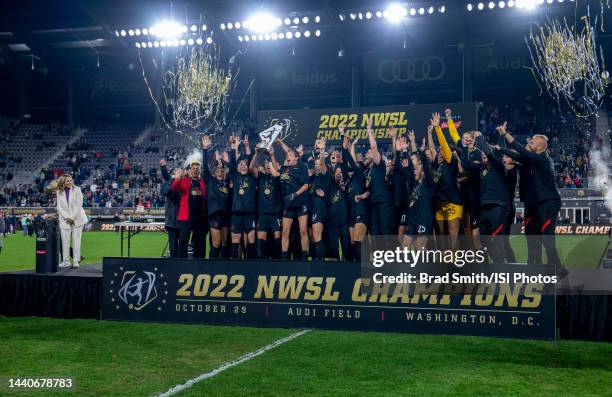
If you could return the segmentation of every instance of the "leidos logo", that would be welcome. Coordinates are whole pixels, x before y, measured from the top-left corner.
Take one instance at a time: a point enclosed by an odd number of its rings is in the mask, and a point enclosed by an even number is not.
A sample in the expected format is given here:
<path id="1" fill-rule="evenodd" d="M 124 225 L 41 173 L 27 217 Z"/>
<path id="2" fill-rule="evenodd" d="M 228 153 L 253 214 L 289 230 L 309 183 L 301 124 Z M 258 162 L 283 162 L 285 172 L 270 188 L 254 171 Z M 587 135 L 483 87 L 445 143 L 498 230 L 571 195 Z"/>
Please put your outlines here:
<path id="1" fill-rule="evenodd" d="M 126 304 L 128 309 L 139 311 L 143 309 L 153 302 L 156 302 L 157 310 L 162 310 L 162 306 L 166 304 L 166 300 L 164 295 L 167 295 L 167 282 L 163 280 L 163 273 L 158 273 L 156 268 L 151 271 L 146 271 L 140 270 L 136 271 L 130 270 L 123 271 L 124 267 L 120 267 L 121 273 L 114 273 L 113 278 L 110 282 L 111 288 L 109 292 L 111 295 L 111 299 L 116 309 L 120 309 L 119 303 L 122 302 Z M 115 296 L 113 288 L 117 280 L 119 283 L 119 288 Z M 115 298 L 118 297 L 119 302 Z"/>
<path id="2" fill-rule="evenodd" d="M 294 85 L 320 85 L 333 84 L 337 82 L 338 80 L 336 73 L 330 73 L 320 72 L 319 69 L 315 69 L 314 73 L 307 69 L 304 73 L 300 73 L 292 72 L 292 81 Z"/>

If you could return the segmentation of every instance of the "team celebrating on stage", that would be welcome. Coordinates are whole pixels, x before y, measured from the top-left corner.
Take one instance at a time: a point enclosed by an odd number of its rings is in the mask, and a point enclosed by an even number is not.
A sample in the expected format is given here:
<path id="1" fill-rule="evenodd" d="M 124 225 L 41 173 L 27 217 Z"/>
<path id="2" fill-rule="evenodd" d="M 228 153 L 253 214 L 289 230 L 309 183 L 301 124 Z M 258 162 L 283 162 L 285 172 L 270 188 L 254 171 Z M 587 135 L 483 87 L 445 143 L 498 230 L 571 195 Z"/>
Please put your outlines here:
<path id="1" fill-rule="evenodd" d="M 461 137 L 453 121 L 451 109 L 445 109 L 445 124 L 438 113 L 432 114 L 425 140 L 418 146 L 413 130 L 401 135 L 394 126 L 388 128 L 392 151 L 388 158 L 381 153 L 372 129 L 373 118 L 367 119 L 369 148 L 363 155 L 356 151 L 358 139 L 352 140 L 344 134 L 344 127 L 339 127 L 343 144 L 332 150 L 327 147 L 325 139 L 316 139 L 312 151 L 305 152 L 303 146 L 292 148 L 279 139 L 270 147 L 251 147 L 248 138 L 241 139 L 232 135 L 229 140 L 229 153 L 211 150 L 213 145 L 209 136 L 202 136 L 202 163 L 193 160 L 186 171 L 178 167 L 171 176 L 163 159 L 160 163 L 165 182 L 162 190 L 166 197 L 166 223 L 171 257 L 187 257 L 188 244 L 191 239 L 194 257 L 205 258 L 206 236 L 210 230 L 210 258 L 309 259 L 361 260 L 361 246 L 368 235 L 398 236 L 398 244 L 418 249 L 426 247 L 434 235 L 436 245 L 452 249 L 459 249 L 459 235 L 465 236 L 472 248 L 486 247 L 492 263 L 515 263 L 508 237 L 515 215 L 514 198 L 517 183 L 525 210 L 524 223 L 528 244 L 528 263 L 542 263 L 542 246 L 549 263 L 560 264 L 553 237 L 561 203 L 559 192 L 556 186 L 553 161 L 547 153 L 547 137 L 535 134 L 525 146 L 520 145 L 507 130 L 506 122 L 497 128 L 503 147 L 489 141 L 478 131 L 464 132 Z M 276 158 L 275 147 L 282 149 L 282 163 Z"/>

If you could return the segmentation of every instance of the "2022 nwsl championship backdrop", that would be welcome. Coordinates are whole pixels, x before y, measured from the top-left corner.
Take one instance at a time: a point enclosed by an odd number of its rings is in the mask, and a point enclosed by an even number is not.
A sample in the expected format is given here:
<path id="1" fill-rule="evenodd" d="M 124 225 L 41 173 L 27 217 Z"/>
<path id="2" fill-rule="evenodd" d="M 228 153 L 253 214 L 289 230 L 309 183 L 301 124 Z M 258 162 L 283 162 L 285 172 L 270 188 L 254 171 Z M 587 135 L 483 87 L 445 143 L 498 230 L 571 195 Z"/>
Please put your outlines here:
<path id="1" fill-rule="evenodd" d="M 0 14 L 0 396 L 612 396 L 612 70 L 612 4 L 607 0 L 260 0 L 106 0 L 3 1 Z"/>

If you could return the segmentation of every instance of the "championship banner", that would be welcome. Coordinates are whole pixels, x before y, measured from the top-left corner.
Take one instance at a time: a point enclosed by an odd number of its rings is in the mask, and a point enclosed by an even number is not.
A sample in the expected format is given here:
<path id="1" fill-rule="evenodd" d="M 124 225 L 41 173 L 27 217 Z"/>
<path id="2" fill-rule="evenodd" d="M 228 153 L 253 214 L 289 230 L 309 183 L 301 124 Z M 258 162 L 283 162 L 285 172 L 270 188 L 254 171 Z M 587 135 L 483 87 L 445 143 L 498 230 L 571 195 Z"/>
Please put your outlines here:
<path id="1" fill-rule="evenodd" d="M 555 296 L 544 292 L 542 284 L 521 283 L 507 284 L 501 272 L 500 281 L 483 284 L 447 285 L 439 283 L 399 284 L 394 288 L 374 282 L 372 278 L 364 278 L 359 263 L 339 262 L 319 262 L 199 260 L 142 258 L 103 258 L 103 297 L 102 320 L 113 320 L 242 325 L 277 327 L 301 327 L 329 329 L 490 336 L 521 338 L 555 339 Z M 496 266 L 497 270 L 517 271 L 507 266 Z M 531 270 L 542 270 L 540 266 L 530 266 Z"/>
<path id="2" fill-rule="evenodd" d="M 359 138 L 362 143 L 367 143 L 367 118 L 373 117 L 373 130 L 378 141 L 389 142 L 390 138 L 387 133 L 387 128 L 391 126 L 397 127 L 400 134 L 406 134 L 409 130 L 413 129 L 419 141 L 426 135 L 426 128 L 433 112 L 439 112 L 442 116 L 442 127 L 447 128 L 443 110 L 450 108 L 453 113 L 453 120 L 459 131 L 475 130 L 477 126 L 477 108 L 476 103 L 443 103 L 441 104 L 422 104 L 381 107 L 342 108 L 324 109 L 260 111 L 258 120 L 260 121 L 259 131 L 264 131 L 277 129 L 283 131 L 279 138 L 289 145 L 312 145 L 316 139 L 325 138 L 330 144 L 339 144 L 341 139 L 338 127 L 344 127 L 346 135 L 352 139 Z"/>

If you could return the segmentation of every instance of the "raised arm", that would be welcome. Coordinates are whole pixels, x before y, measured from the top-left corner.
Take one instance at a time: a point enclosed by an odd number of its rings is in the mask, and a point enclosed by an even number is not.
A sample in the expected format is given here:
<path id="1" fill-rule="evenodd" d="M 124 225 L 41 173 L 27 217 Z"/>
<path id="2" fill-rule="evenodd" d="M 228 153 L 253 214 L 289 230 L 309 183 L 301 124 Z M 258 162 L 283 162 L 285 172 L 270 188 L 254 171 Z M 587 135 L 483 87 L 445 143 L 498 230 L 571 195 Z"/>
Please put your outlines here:
<path id="1" fill-rule="evenodd" d="M 446 140 L 443 132 L 440 126 L 440 117 L 439 113 L 433 113 L 430 122 L 434 128 L 440 145 L 440 149 L 443 157 L 446 163 L 450 163 L 452 159 L 452 155 L 448 144 Z"/>
<path id="2" fill-rule="evenodd" d="M 162 173 L 162 177 L 167 183 L 171 178 L 171 177 L 167 168 L 167 164 L 165 159 L 161 159 L 159 163 L 160 167 L 161 175 Z"/>
<path id="3" fill-rule="evenodd" d="M 447 124 L 449 129 L 449 133 L 451 138 L 456 145 L 458 145 L 461 140 L 461 139 L 452 118 L 452 114 L 451 109 L 446 109 L 445 111 L 445 115 L 447 120 Z"/>
<path id="4" fill-rule="evenodd" d="M 432 159 L 435 159 L 437 156 L 437 150 L 436 150 L 434 142 L 432 133 L 433 131 L 433 126 L 431 123 L 427 128 L 427 136 L 428 150 L 430 151 Z"/>
<path id="5" fill-rule="evenodd" d="M 496 128 L 496 129 L 501 136 L 505 138 L 506 142 L 515 150 L 521 155 L 521 159 L 517 161 L 522 161 L 526 163 L 535 163 L 540 158 L 537 154 L 528 150 L 516 141 L 516 140 L 511 134 L 507 132 L 507 122 L 504 123 Z"/>
<path id="6" fill-rule="evenodd" d="M 276 170 L 278 173 L 278 171 L 280 168 L 280 167 L 275 155 L 275 151 L 272 145 L 268 150 L 270 155 L 271 162 Z"/>
<path id="7" fill-rule="evenodd" d="M 254 155 L 251 160 L 249 166 L 249 170 L 252 175 L 257 178 L 258 177 L 258 173 L 257 160 L 259 152 L 260 151 L 256 150 Z"/>
<path id="8" fill-rule="evenodd" d="M 369 142 L 370 146 L 373 156 L 373 160 L 376 165 L 380 164 L 380 162 L 382 158 L 379 151 L 378 151 L 376 139 L 372 129 L 373 119 L 371 115 L 367 120 L 367 129 Z"/>

